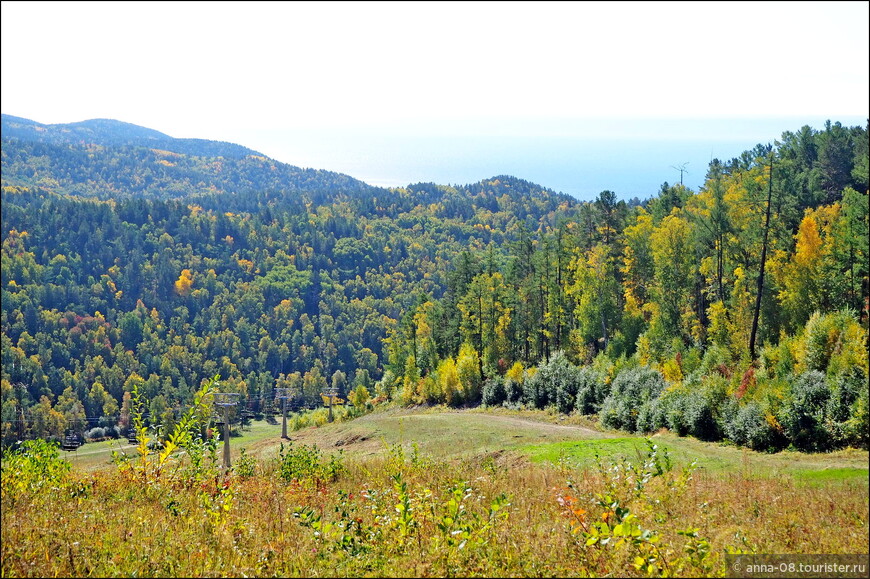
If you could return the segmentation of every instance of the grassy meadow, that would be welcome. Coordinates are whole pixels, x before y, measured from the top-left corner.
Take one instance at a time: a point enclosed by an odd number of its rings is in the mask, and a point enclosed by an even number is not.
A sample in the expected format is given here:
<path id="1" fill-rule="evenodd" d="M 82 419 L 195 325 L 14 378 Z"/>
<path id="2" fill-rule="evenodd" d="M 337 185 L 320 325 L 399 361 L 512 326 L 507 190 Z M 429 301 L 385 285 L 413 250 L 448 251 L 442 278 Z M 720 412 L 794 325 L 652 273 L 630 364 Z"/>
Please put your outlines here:
<path id="1" fill-rule="evenodd" d="M 281 423 L 256 422 L 231 440 L 233 468 L 226 476 L 220 472 L 221 445 L 188 448 L 178 455 L 141 454 L 136 445 L 94 442 L 62 455 L 43 444 L 4 458 L 2 485 L 2 571 L 4 577 L 105 576 L 396 576 L 545 576 L 723 576 L 725 553 L 868 553 L 868 452 L 849 449 L 827 454 L 788 452 L 769 454 L 662 433 L 646 438 L 605 431 L 585 419 L 541 412 L 450 410 L 439 407 L 377 411 L 352 420 L 292 431 L 289 442 L 280 438 Z"/>

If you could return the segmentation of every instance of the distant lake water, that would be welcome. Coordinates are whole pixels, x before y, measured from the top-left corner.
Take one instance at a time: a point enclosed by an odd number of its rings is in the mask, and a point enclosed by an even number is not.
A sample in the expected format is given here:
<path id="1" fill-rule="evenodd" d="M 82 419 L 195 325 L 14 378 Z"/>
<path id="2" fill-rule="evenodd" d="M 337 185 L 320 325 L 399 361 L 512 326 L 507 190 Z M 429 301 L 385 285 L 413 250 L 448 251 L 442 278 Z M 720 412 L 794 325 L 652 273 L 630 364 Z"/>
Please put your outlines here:
<path id="1" fill-rule="evenodd" d="M 683 183 L 696 192 L 702 187 L 711 158 L 729 161 L 759 143 L 772 144 L 787 130 L 796 132 L 805 124 L 822 131 L 825 118 L 806 119 L 736 119 L 657 121 L 607 121 L 561 126 L 562 134 L 550 127 L 546 127 L 554 136 L 518 136 L 511 134 L 483 136 L 452 135 L 450 127 L 429 136 L 412 136 L 422 133 L 409 129 L 401 131 L 321 130 L 255 132 L 239 137 L 239 142 L 288 164 L 344 173 L 373 185 L 395 187 L 421 182 L 462 185 L 499 175 L 511 175 L 582 200 L 594 200 L 602 190 L 612 190 L 624 201 L 636 197 L 642 200 L 657 195 L 663 183 L 680 183 L 680 166 L 684 167 Z M 836 119 L 846 126 L 864 125 L 866 121 L 858 118 Z M 590 131 L 607 137 L 589 135 Z"/>
<path id="2" fill-rule="evenodd" d="M 703 184 L 711 156 L 729 160 L 755 145 L 742 142 L 718 142 L 711 148 L 709 142 L 688 140 L 659 142 L 647 141 L 596 140 L 563 138 L 475 137 L 455 138 L 438 137 L 426 139 L 405 139 L 400 142 L 367 142 L 358 157 L 348 156 L 337 170 L 374 185 L 397 186 L 429 181 L 441 184 L 467 184 L 498 175 L 512 175 L 583 200 L 595 199 L 601 191 L 612 190 L 622 199 L 638 198 L 643 199 L 656 195 L 664 182 L 680 183 L 680 165 L 685 168 L 682 177 L 685 185 L 697 191 Z"/>

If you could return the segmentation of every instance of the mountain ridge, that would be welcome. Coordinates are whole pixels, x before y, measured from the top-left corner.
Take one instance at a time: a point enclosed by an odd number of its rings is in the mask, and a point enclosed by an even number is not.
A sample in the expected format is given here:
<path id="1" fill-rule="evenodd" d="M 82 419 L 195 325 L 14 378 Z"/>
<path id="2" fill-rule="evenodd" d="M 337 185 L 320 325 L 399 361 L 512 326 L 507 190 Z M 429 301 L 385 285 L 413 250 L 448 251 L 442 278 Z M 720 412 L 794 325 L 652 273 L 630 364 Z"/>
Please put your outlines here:
<path id="1" fill-rule="evenodd" d="M 199 139 L 177 139 L 153 129 L 112 119 L 92 119 L 84 121 L 51 125 L 2 113 L 3 170 L 2 179 L 4 185 L 40 187 L 64 194 L 105 199 L 125 197 L 180 198 L 219 194 L 236 196 L 245 193 L 283 198 L 304 196 L 313 203 L 331 202 L 340 197 L 360 197 L 380 195 L 391 190 L 407 192 L 411 197 L 402 203 L 430 203 L 453 192 L 470 197 L 485 195 L 494 210 L 497 205 L 495 191 L 518 199 L 523 197 L 575 204 L 577 199 L 512 175 L 498 175 L 462 186 L 418 182 L 397 188 L 377 187 L 345 174 L 326 170 L 303 168 L 276 160 L 239 144 Z"/>
<path id="2" fill-rule="evenodd" d="M 150 147 L 155 146 L 178 153 L 202 156 L 242 157 L 251 155 L 258 156 L 266 156 L 259 152 L 234 143 L 193 138 L 175 138 L 154 129 L 114 119 L 99 118 L 69 123 L 46 124 L 13 115 L 2 114 L 2 134 L 4 138 L 13 138 L 50 144 L 93 144 L 105 146 L 135 146 Z"/>

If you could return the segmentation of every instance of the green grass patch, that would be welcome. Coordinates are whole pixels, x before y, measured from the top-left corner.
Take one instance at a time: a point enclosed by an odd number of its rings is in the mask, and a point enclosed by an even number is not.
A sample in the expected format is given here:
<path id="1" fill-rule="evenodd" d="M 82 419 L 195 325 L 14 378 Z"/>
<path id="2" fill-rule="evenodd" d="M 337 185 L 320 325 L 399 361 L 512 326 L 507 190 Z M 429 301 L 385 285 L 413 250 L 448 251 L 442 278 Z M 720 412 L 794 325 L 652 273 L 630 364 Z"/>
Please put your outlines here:
<path id="1" fill-rule="evenodd" d="M 576 466 L 581 467 L 594 465 L 596 456 L 606 459 L 612 459 L 617 460 L 621 457 L 632 458 L 642 456 L 647 446 L 642 438 L 634 437 L 620 438 L 570 441 L 528 445 L 521 446 L 518 450 L 528 456 L 532 462 L 547 462 L 558 463 L 562 461 L 568 461 Z"/>
<path id="2" fill-rule="evenodd" d="M 844 467 L 846 468 L 835 468 L 816 470 L 797 470 L 794 474 L 797 479 L 812 483 L 813 482 L 822 483 L 842 481 L 868 482 L 868 468 Z"/>
<path id="3" fill-rule="evenodd" d="M 533 462 L 551 462 L 558 465 L 560 461 L 576 468 L 586 468 L 595 466 L 597 458 L 606 463 L 618 461 L 623 458 L 636 461 L 643 461 L 650 450 L 644 437 L 621 437 L 619 438 L 582 440 L 521 446 L 518 450 L 527 456 Z M 720 458 L 715 456 L 707 456 L 694 450 L 652 439 L 661 453 L 667 452 L 674 465 L 685 465 L 695 461 L 700 467 L 717 470 L 725 466 Z"/>
<path id="4" fill-rule="evenodd" d="M 784 452 L 772 454 L 758 453 L 746 449 L 666 434 L 652 438 L 662 452 L 667 451 L 675 467 L 685 465 L 694 461 L 701 470 L 722 475 L 738 472 L 743 476 L 769 478 L 788 476 L 798 481 L 823 483 L 842 481 L 866 482 L 868 475 L 866 453 L 855 456 L 845 456 L 817 455 L 793 452 Z M 649 449 L 643 437 L 633 437 L 581 440 L 525 445 L 517 448 L 533 462 L 565 463 L 576 468 L 595 467 L 597 455 L 605 463 L 618 461 L 623 458 L 631 460 L 643 460 Z"/>

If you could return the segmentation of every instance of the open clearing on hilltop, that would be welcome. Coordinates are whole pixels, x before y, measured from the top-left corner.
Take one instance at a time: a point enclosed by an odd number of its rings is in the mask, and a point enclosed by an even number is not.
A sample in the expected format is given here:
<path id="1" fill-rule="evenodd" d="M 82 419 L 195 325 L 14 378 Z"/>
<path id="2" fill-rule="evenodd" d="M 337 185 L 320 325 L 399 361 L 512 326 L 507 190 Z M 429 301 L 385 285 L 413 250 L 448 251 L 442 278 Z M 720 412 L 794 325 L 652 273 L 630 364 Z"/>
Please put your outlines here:
<path id="1" fill-rule="evenodd" d="M 617 460 L 621 456 L 632 459 L 643 457 L 648 449 L 644 437 L 604 431 L 587 426 L 553 423 L 543 420 L 540 413 L 521 413 L 507 414 L 482 410 L 442 411 L 434 409 L 416 410 L 405 409 L 371 414 L 352 421 L 292 433 L 291 438 L 295 444 L 314 444 L 326 451 L 342 449 L 349 456 L 366 456 L 381 453 L 391 445 L 400 444 L 409 448 L 416 444 L 419 452 L 436 458 L 461 459 L 494 454 L 504 461 L 529 460 L 533 462 L 564 460 L 569 466 L 594 467 L 596 453 L 605 461 Z M 682 465 L 695 461 L 702 470 L 717 472 L 738 469 L 751 476 L 772 476 L 789 475 L 813 481 L 845 479 L 867 480 L 869 452 L 851 449 L 821 455 L 787 451 L 773 454 L 762 453 L 731 445 L 705 442 L 664 432 L 649 437 L 660 447 L 668 450 L 675 464 Z M 251 446 L 251 451 L 264 457 L 275 450 L 274 442 L 264 440 Z"/>
<path id="2" fill-rule="evenodd" d="M 597 454 L 604 461 L 617 460 L 621 457 L 636 459 L 646 454 L 647 446 L 644 437 L 604 431 L 588 421 L 578 424 L 565 424 L 577 421 L 575 416 L 556 424 L 557 417 L 541 412 L 513 412 L 481 409 L 453 410 L 434 408 L 394 408 L 365 415 L 357 419 L 289 432 L 290 441 L 281 439 L 281 422 L 253 421 L 250 427 L 231 439 L 233 461 L 239 456 L 241 449 L 262 460 L 268 460 L 277 455 L 281 444 L 314 445 L 326 452 L 342 451 L 348 459 L 366 458 L 384 454 L 395 445 L 438 459 L 465 460 L 490 456 L 505 464 L 524 462 L 562 462 L 571 467 L 594 467 Z M 760 453 L 744 448 L 718 443 L 711 443 L 663 432 L 652 435 L 651 440 L 669 452 L 675 465 L 685 465 L 695 460 L 701 470 L 711 472 L 738 470 L 749 476 L 775 477 L 784 475 L 815 483 L 831 480 L 868 480 L 868 451 L 849 449 L 830 453 L 814 454 L 786 451 L 773 454 Z M 90 470 L 110 466 L 112 450 L 135 454 L 135 447 L 123 441 L 84 444 L 78 451 L 66 455 L 75 467 Z"/>
<path id="3" fill-rule="evenodd" d="M 613 435 L 580 426 L 552 424 L 534 419 L 468 410 L 456 411 L 433 409 L 395 409 L 384 412 L 372 413 L 351 421 L 300 430 L 291 434 L 292 442 L 299 444 L 313 444 L 326 451 L 342 449 L 348 454 L 363 456 L 379 454 L 392 445 L 399 444 L 409 447 L 416 445 L 420 453 L 446 459 L 464 458 L 493 452 L 518 449 L 524 445 L 601 438 Z M 269 450 L 271 441 L 263 440 L 250 450 L 258 454 Z"/>

